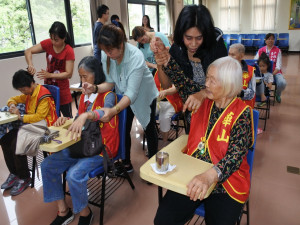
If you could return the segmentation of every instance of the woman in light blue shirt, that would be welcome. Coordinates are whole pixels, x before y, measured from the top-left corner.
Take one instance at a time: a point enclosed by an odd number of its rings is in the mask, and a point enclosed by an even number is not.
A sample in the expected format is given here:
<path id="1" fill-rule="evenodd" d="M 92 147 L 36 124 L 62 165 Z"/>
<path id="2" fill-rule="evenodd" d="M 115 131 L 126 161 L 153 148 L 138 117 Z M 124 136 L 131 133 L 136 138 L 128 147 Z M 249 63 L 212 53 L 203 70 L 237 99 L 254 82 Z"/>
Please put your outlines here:
<path id="1" fill-rule="evenodd" d="M 156 100 L 158 93 L 153 77 L 146 65 L 142 52 L 134 46 L 125 42 L 127 41 L 123 27 L 120 22 L 120 27 L 112 24 L 104 25 L 99 34 L 98 45 L 102 50 L 102 59 L 103 69 L 106 76 L 106 82 L 99 85 L 92 85 L 85 83 L 83 85 L 83 92 L 89 93 L 94 92 L 98 92 L 102 93 L 115 88 L 117 94 L 123 95 L 123 97 L 114 108 L 104 108 L 102 109 L 105 113 L 101 120 L 104 122 L 109 121 L 111 117 L 117 114 L 122 110 L 127 108 L 126 141 L 126 151 L 125 166 L 128 172 L 134 171 L 130 160 L 131 139 L 130 134 L 134 114 L 144 129 L 147 137 L 148 145 L 149 158 L 153 156 L 157 151 L 158 140 L 155 128 L 155 112 Z"/>
<path id="2" fill-rule="evenodd" d="M 146 64 L 149 68 L 153 75 L 154 75 L 156 70 L 157 70 L 157 65 L 155 60 L 153 51 L 150 48 L 150 41 L 155 37 L 159 37 L 162 41 L 166 47 L 171 47 L 171 46 L 168 39 L 163 33 L 159 32 L 146 32 L 142 26 L 136 26 L 132 31 L 132 36 L 134 40 L 138 42 L 137 46 L 142 52 L 146 61 Z"/>

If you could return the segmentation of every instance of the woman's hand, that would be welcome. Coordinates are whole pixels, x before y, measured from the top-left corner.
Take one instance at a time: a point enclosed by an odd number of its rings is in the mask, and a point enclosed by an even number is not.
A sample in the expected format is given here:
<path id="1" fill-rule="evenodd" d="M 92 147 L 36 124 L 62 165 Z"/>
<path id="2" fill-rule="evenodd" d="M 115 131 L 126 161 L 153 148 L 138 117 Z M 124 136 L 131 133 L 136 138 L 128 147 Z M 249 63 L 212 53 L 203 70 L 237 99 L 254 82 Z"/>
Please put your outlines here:
<path id="1" fill-rule="evenodd" d="M 37 72 L 37 77 L 42 80 L 44 79 L 51 78 L 51 73 L 47 72 L 47 71 L 42 69 L 41 71 Z"/>
<path id="2" fill-rule="evenodd" d="M 95 85 L 90 83 L 85 82 L 83 83 L 82 84 L 82 94 L 87 95 L 92 93 L 95 92 Z"/>
<path id="3" fill-rule="evenodd" d="M 190 112 L 191 111 L 197 112 L 197 111 L 201 105 L 206 96 L 205 91 L 203 90 L 201 91 L 196 93 L 189 96 L 183 107 L 183 112 L 187 111 L 186 110 L 187 108 Z"/>
<path id="4" fill-rule="evenodd" d="M 62 124 L 66 124 L 64 123 L 70 118 L 64 117 L 59 117 L 53 125 L 53 126 L 58 127 L 64 125 Z"/>
<path id="5" fill-rule="evenodd" d="M 109 122 L 114 115 L 116 115 L 116 110 L 113 106 L 113 108 L 101 108 L 101 109 L 104 113 L 103 117 L 100 118 L 100 121 L 105 122 Z"/>
<path id="6" fill-rule="evenodd" d="M 31 75 L 34 75 L 36 72 L 36 70 L 34 66 L 32 65 L 28 65 L 27 70 Z"/>
<path id="7" fill-rule="evenodd" d="M 68 135 L 70 131 L 71 133 L 70 138 L 76 141 L 81 135 L 82 129 L 88 117 L 88 112 L 84 113 L 82 113 L 72 124 L 68 129 L 66 135 Z"/>
<path id="8" fill-rule="evenodd" d="M 190 198 L 190 199 L 194 201 L 199 200 L 197 199 L 203 200 L 210 186 L 214 183 L 218 181 L 218 178 L 216 170 L 213 167 L 202 174 L 197 175 L 191 180 L 187 186 L 188 190 L 187 189 L 187 194 Z"/>
<path id="9" fill-rule="evenodd" d="M 163 90 L 159 92 L 159 95 L 160 99 L 164 99 L 167 95 L 166 90 Z"/>
<path id="10" fill-rule="evenodd" d="M 157 65 L 162 66 L 162 65 L 166 66 L 170 59 L 169 48 L 168 46 L 167 48 L 159 37 L 156 37 L 152 39 L 150 43 L 150 49 L 153 51 Z"/>

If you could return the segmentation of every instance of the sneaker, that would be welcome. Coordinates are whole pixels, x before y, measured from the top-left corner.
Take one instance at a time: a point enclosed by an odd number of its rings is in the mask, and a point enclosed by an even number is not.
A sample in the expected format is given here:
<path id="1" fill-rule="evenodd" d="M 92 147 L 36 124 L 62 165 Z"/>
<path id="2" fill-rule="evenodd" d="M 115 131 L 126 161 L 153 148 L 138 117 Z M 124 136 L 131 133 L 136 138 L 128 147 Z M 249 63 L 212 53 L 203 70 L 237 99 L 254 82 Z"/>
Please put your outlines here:
<path id="1" fill-rule="evenodd" d="M 14 196 L 21 194 L 31 183 L 31 178 L 26 178 L 28 179 L 23 180 L 25 179 L 18 179 L 14 186 L 12 188 L 10 192 L 11 195 Z"/>
<path id="2" fill-rule="evenodd" d="M 91 225 L 92 223 L 93 218 L 93 214 L 91 210 L 92 209 L 89 209 L 90 211 L 89 215 L 85 217 L 84 216 L 80 216 L 79 219 L 78 225 Z"/>
<path id="3" fill-rule="evenodd" d="M 280 96 L 276 94 L 275 96 L 275 100 L 279 103 L 281 103 L 281 97 Z"/>
<path id="4" fill-rule="evenodd" d="M 18 179 L 18 177 L 17 176 L 13 174 L 9 174 L 9 175 L 6 181 L 1 185 L 1 189 L 5 189 L 5 190 L 10 188 L 14 186 Z"/>
<path id="5" fill-rule="evenodd" d="M 66 225 L 72 222 L 74 218 L 74 215 L 71 209 L 69 209 L 69 211 L 66 216 L 61 216 L 57 215 L 57 217 L 55 219 L 50 225 Z"/>
<path id="6" fill-rule="evenodd" d="M 133 167 L 131 163 L 127 164 L 124 165 L 126 171 L 128 172 L 126 173 L 130 173 L 133 172 Z"/>
<path id="7" fill-rule="evenodd" d="M 260 107 L 265 106 L 266 105 L 266 101 L 261 101 L 263 102 L 258 103 L 257 106 Z"/>

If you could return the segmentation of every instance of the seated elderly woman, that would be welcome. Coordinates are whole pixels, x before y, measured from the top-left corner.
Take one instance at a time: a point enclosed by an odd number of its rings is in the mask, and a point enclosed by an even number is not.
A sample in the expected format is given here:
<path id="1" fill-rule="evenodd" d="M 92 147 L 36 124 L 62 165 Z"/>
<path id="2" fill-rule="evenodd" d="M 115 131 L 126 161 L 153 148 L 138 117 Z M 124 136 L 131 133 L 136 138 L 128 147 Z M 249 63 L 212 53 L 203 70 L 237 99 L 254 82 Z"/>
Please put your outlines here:
<path id="1" fill-rule="evenodd" d="M 236 97 L 242 91 L 242 72 L 241 67 L 238 61 L 230 57 L 226 57 L 215 60 L 209 67 L 206 78 L 206 98 L 197 112 L 192 114 L 191 127 L 187 147 L 187 154 L 215 165 L 212 168 L 203 173 L 196 176 L 189 182 L 188 186 L 187 196 L 182 195 L 168 190 L 160 204 L 154 222 L 157 225 L 168 224 L 185 224 L 193 215 L 196 208 L 204 201 L 205 211 L 205 221 L 207 225 L 224 224 L 228 225 L 235 224 L 243 206 L 249 195 L 250 183 L 249 165 L 246 158 L 248 149 L 252 146 L 254 140 L 253 135 L 252 110 L 240 99 Z M 209 198 L 203 199 L 206 194 L 209 187 L 215 182 L 217 183 Z"/>
<path id="2" fill-rule="evenodd" d="M 8 100 L 7 104 L 10 113 L 18 115 L 18 121 L 25 123 L 34 123 L 42 120 L 46 120 L 48 126 L 50 126 L 56 121 L 57 117 L 55 110 L 55 103 L 48 89 L 43 86 L 36 83 L 32 75 L 30 75 L 26 70 L 19 70 L 14 75 L 12 79 L 12 84 L 14 88 L 22 93 L 21 95 L 12 97 Z M 15 196 L 21 194 L 31 183 L 30 173 L 28 168 L 27 155 L 16 155 L 16 146 L 19 128 L 20 123 L 13 125 L 11 130 L 0 139 L 0 143 L 6 164 L 10 173 L 6 181 L 1 185 L 1 189 L 10 190 L 10 195 Z M 19 110 L 18 105 L 22 105 Z M 23 108 L 25 108 L 25 115 L 24 112 Z"/>
<path id="3" fill-rule="evenodd" d="M 58 207 L 58 214 L 56 218 L 51 224 L 69 224 L 74 218 L 74 213 L 80 213 L 79 224 L 91 224 L 93 217 L 92 211 L 88 208 L 87 184 L 89 172 L 93 170 L 103 163 L 103 157 L 99 155 L 83 158 L 72 158 L 70 155 L 70 150 L 67 148 L 59 152 L 55 153 L 48 157 L 42 162 L 41 167 L 43 179 L 44 202 L 56 202 Z M 87 119 L 99 121 L 102 138 L 108 148 L 114 157 L 116 156 L 119 144 L 118 117 L 116 114 L 109 122 L 105 123 L 100 121 L 104 114 L 101 110 L 102 107 L 112 108 L 116 103 L 116 97 L 113 92 L 109 91 L 104 93 L 93 93 L 86 95 L 81 94 L 78 112 L 78 116 L 69 129 L 72 138 L 76 139 L 80 134 L 84 124 Z M 94 56 L 89 56 L 82 59 L 78 66 L 78 71 L 81 81 L 97 85 L 105 82 L 105 76 L 98 60 Z M 61 176 L 64 171 L 68 171 L 66 179 L 67 180 L 73 204 L 73 212 L 68 207 L 65 201 Z M 59 126 L 64 124 L 68 118 L 60 117 L 54 125 Z"/>

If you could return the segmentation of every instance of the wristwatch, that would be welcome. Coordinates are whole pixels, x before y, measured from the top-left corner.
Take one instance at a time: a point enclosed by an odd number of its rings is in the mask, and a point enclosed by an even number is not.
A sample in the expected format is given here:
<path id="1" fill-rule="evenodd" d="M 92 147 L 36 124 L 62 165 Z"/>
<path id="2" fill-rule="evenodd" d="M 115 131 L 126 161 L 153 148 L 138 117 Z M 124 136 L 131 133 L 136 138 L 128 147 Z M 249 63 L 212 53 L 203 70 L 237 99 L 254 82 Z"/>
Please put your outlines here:
<path id="1" fill-rule="evenodd" d="M 215 165 L 212 167 L 216 170 L 218 178 L 219 181 L 223 179 L 223 175 L 220 169 Z"/>
<path id="2" fill-rule="evenodd" d="M 20 115 L 20 119 L 23 123 L 24 114 L 22 114 Z"/>

